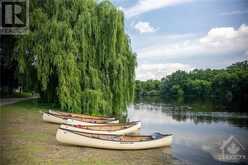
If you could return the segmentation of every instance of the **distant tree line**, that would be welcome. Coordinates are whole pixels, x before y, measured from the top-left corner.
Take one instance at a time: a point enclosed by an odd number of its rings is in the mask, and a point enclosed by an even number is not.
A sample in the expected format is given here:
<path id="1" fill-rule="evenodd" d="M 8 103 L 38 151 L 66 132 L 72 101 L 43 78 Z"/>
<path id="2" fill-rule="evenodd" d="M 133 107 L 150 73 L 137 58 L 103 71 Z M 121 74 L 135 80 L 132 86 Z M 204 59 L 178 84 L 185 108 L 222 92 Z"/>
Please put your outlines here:
<path id="1" fill-rule="evenodd" d="M 157 95 L 156 96 L 160 95 L 160 86 L 161 82 L 158 80 L 150 80 L 144 81 L 136 80 L 136 82 L 135 91 L 136 95 L 143 96 L 153 96 Z"/>
<path id="2" fill-rule="evenodd" d="M 233 64 L 225 69 L 208 69 L 204 70 L 200 69 L 196 69 L 188 73 L 184 71 L 177 71 L 170 75 L 166 77 L 161 79 L 161 81 L 155 80 L 142 81 L 136 80 L 136 95 L 140 96 L 158 94 L 162 96 L 175 97 L 180 97 L 203 98 L 211 98 L 220 99 L 224 101 L 240 101 L 244 103 L 248 102 L 248 60 L 240 62 Z"/>

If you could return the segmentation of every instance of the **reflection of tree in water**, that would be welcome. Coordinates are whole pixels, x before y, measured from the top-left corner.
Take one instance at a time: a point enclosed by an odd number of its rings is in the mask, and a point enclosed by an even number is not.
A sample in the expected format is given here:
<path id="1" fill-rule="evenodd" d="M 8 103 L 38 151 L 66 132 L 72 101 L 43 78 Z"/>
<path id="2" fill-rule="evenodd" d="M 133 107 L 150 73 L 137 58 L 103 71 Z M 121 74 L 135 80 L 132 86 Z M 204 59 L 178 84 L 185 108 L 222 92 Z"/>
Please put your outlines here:
<path id="1" fill-rule="evenodd" d="M 172 104 L 156 103 L 144 104 L 146 103 L 139 103 L 134 105 L 135 110 L 143 110 L 156 111 L 160 111 L 175 120 L 180 122 L 184 122 L 188 120 L 194 122 L 194 124 L 203 123 L 211 124 L 212 123 L 225 122 L 234 125 L 234 126 L 248 128 L 248 114 L 243 113 L 231 112 L 217 112 L 212 109 L 209 109 L 209 112 L 206 112 L 207 107 L 205 104 L 204 112 L 195 111 L 193 107 L 186 105 L 176 105 Z"/>
<path id="2" fill-rule="evenodd" d="M 248 127 L 248 117 L 246 116 L 247 117 L 236 115 L 232 116 L 232 114 L 222 116 L 221 114 L 216 115 L 215 113 L 211 113 L 211 112 L 207 114 L 202 114 L 198 112 L 187 113 L 183 112 L 174 112 L 170 114 L 168 113 L 166 113 L 174 119 L 178 121 L 186 121 L 187 119 L 192 121 L 196 124 L 201 123 L 209 123 L 207 124 L 222 122 L 226 122 L 235 126 L 242 127 Z"/>

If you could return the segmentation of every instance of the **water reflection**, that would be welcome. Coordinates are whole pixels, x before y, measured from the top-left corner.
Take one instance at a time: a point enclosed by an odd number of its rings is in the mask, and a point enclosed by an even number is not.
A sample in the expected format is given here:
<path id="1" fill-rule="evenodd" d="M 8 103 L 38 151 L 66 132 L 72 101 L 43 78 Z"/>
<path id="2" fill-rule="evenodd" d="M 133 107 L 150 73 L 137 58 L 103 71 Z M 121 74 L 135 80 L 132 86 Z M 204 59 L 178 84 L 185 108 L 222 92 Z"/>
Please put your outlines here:
<path id="1" fill-rule="evenodd" d="M 184 103 L 177 104 L 173 103 L 149 102 L 143 100 L 139 100 L 133 105 L 135 110 L 143 110 L 156 111 L 160 111 L 175 120 L 180 122 L 184 122 L 189 120 L 193 122 L 194 124 L 203 123 L 212 123 L 225 122 L 234 126 L 246 128 L 248 128 L 248 114 L 243 112 L 227 112 L 222 109 L 217 109 L 216 106 L 213 106 L 213 103 L 207 102 L 201 102 L 199 103 L 195 102 L 190 104 Z"/>
<path id="2" fill-rule="evenodd" d="M 128 120 L 141 120 L 143 124 L 142 126 L 141 133 L 146 134 L 152 133 L 156 131 L 164 133 L 171 133 L 175 134 L 172 149 L 173 156 L 180 160 L 188 162 L 188 164 L 220 164 L 220 161 L 216 160 L 216 156 L 220 153 L 220 146 L 224 140 L 233 135 L 248 149 L 248 143 L 246 139 L 248 136 L 248 115 L 244 113 L 232 112 L 228 112 L 224 110 L 220 110 L 216 109 L 216 106 L 208 103 L 204 104 L 203 102 L 197 104 L 196 102 L 189 104 L 182 102 L 180 104 L 171 102 L 162 102 L 159 100 L 148 101 L 140 100 L 128 108 Z"/>

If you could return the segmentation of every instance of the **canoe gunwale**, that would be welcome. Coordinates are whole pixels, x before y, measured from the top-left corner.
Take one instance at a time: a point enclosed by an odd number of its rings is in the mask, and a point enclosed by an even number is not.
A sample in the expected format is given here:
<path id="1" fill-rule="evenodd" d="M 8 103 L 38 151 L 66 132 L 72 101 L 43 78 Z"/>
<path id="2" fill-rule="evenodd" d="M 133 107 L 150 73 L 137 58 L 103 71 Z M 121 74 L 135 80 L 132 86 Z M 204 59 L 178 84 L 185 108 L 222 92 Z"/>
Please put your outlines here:
<path id="1" fill-rule="evenodd" d="M 173 136 L 173 134 L 160 134 L 163 135 L 159 138 L 155 139 L 153 139 L 151 135 L 141 135 L 143 136 L 139 135 L 140 136 L 134 135 L 127 135 L 130 137 L 150 137 L 150 139 L 141 141 L 121 141 L 110 139 L 104 139 L 96 137 L 91 137 L 84 135 L 82 135 L 82 132 L 69 130 L 68 129 L 60 128 L 58 128 L 58 130 L 61 129 L 60 130 L 69 132 L 77 135 L 82 136 L 89 138 L 96 139 L 104 141 L 108 141 L 117 142 L 131 143 L 146 142 L 160 140 L 163 138 L 170 136 Z M 119 135 L 111 134 L 113 135 L 109 134 L 94 134 L 99 136 L 103 135 L 104 136 L 110 136 L 117 137 L 128 136 L 126 135 Z M 83 133 L 86 134 L 93 134 L 91 133 Z"/>
<path id="2" fill-rule="evenodd" d="M 86 114 L 79 114 L 68 112 L 57 111 L 49 109 L 48 112 L 45 113 L 48 113 L 58 115 L 66 116 L 71 117 L 79 117 L 93 119 L 91 118 L 98 120 L 116 120 L 115 117 L 111 116 L 110 117 L 104 116 L 97 116 Z"/>
<path id="3" fill-rule="evenodd" d="M 98 125 L 82 125 L 84 127 L 99 127 L 112 126 L 112 125 L 115 126 L 121 126 L 125 124 L 130 125 L 136 124 L 142 122 L 140 121 L 131 121 L 133 122 L 123 123 L 109 123 Z M 66 123 L 63 125 L 74 126 L 80 125 L 81 124 L 72 124 Z"/>
<path id="4" fill-rule="evenodd" d="M 56 117 L 59 117 L 65 119 L 70 119 L 79 120 L 80 122 L 80 119 L 87 119 L 99 121 L 115 121 L 115 119 L 110 119 L 112 118 L 108 119 L 109 118 L 104 119 L 100 119 L 92 117 L 85 117 L 81 116 L 83 117 L 70 115 L 55 114 L 48 112 L 42 112 L 44 113 L 48 113 L 46 114 L 52 115 Z"/>
<path id="5" fill-rule="evenodd" d="M 142 122 L 139 121 L 132 121 L 134 122 L 124 123 L 116 123 L 110 124 L 112 123 L 107 124 L 95 125 L 79 125 L 81 126 L 83 127 L 77 127 L 78 125 L 70 124 L 68 124 L 66 123 L 62 125 L 74 127 L 76 128 L 89 130 L 94 131 L 99 131 L 91 128 L 94 127 L 100 127 L 98 128 L 105 127 L 118 126 L 122 127 L 121 128 L 113 130 L 99 130 L 102 131 L 111 132 L 115 131 L 119 131 L 131 128 L 131 127 L 135 126 L 140 123 Z"/>
<path id="6" fill-rule="evenodd" d="M 118 121 L 116 120 L 107 120 L 99 119 L 101 120 L 97 119 L 91 119 L 92 121 L 83 120 L 84 118 L 81 119 L 81 120 L 77 118 L 73 117 L 65 117 L 49 113 L 50 112 L 43 112 L 43 114 L 51 115 L 51 116 L 62 119 L 63 120 L 67 120 L 69 119 L 81 122 L 83 122 L 91 124 L 108 124 L 109 122 Z M 89 117 L 88 120 L 90 120 Z M 100 123 L 98 122 L 101 121 Z M 86 117 L 85 119 L 87 119 Z"/>

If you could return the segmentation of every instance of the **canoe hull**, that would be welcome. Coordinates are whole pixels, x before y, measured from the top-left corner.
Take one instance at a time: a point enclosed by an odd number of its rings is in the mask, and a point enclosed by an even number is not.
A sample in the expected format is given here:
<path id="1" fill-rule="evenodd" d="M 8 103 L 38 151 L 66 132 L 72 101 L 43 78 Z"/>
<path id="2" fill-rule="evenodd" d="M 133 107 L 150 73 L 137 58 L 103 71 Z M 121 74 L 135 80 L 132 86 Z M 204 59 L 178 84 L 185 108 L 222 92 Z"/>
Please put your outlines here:
<path id="1" fill-rule="evenodd" d="M 107 120 L 115 120 L 115 118 L 113 117 L 97 116 L 93 116 L 84 114 L 78 114 L 66 112 L 54 111 L 49 109 L 49 111 L 47 111 L 51 114 L 58 115 L 64 115 L 68 116 L 69 115 L 73 117 L 79 117 L 90 118 L 94 119 Z"/>
<path id="2" fill-rule="evenodd" d="M 67 123 L 75 125 L 81 124 L 79 125 L 102 125 L 100 124 L 87 122 L 71 119 L 64 119 L 60 117 L 55 116 L 47 113 L 43 113 L 43 117 L 42 115 L 43 120 L 47 122 L 60 124 Z M 110 121 L 106 120 L 106 123 L 104 124 L 109 123 L 117 123 L 115 122 L 119 123 L 119 121 L 118 120 Z"/>
<path id="3" fill-rule="evenodd" d="M 76 125 L 103 125 L 101 124 L 96 123 L 92 123 L 76 120 L 72 119 L 68 119 L 63 123 L 67 124 Z M 112 123 L 119 123 L 119 120 L 110 121 L 106 120 L 106 123 L 103 124 Z"/>
<path id="4" fill-rule="evenodd" d="M 84 136 L 79 135 L 72 132 L 60 129 L 57 130 L 56 138 L 59 142 L 72 145 L 83 146 L 98 148 L 110 149 L 123 150 L 135 150 L 144 149 L 157 148 L 161 147 L 170 146 L 172 142 L 172 135 L 163 137 L 164 138 L 153 140 L 148 141 L 132 142 L 123 142 L 106 140 L 91 138 Z"/>
<path id="5" fill-rule="evenodd" d="M 47 122 L 60 124 L 64 123 L 66 120 L 62 118 L 57 117 L 47 113 L 43 113 L 42 117 L 44 122 L 45 120 Z"/>
<path id="6" fill-rule="evenodd" d="M 96 130 L 92 130 L 81 128 L 74 127 L 69 125 L 63 125 L 63 123 L 60 127 L 60 128 L 74 131 L 89 133 L 98 134 L 107 134 L 122 135 L 130 133 L 135 132 L 140 129 L 141 125 L 141 122 L 137 122 L 136 124 L 132 126 L 125 129 L 118 130 L 114 131 L 104 131 Z"/>

